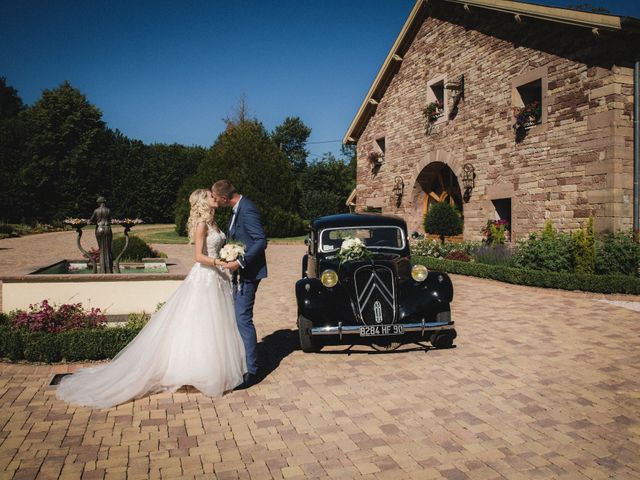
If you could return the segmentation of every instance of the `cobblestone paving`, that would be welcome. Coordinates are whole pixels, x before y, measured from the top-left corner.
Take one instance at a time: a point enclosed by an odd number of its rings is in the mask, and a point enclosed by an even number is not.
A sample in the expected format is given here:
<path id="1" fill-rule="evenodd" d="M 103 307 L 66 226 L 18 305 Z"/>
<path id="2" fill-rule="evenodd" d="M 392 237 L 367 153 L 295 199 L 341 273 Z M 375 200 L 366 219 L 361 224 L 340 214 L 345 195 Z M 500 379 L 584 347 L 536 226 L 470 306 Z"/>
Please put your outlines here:
<path id="1" fill-rule="evenodd" d="M 173 394 L 158 394 L 106 410 L 71 407 L 56 399 L 54 387 L 45 386 L 54 372 L 73 371 L 79 364 L 48 366 L 0 364 L 0 479 L 62 478 L 77 479 L 217 478 L 222 479 L 318 478 L 417 479 L 640 479 L 640 313 L 598 300 L 640 301 L 639 297 L 603 296 L 529 288 L 458 276 L 453 277 L 456 293 L 453 309 L 459 335 L 454 349 L 434 350 L 411 344 L 393 353 L 377 353 L 364 347 L 325 349 L 319 354 L 303 354 L 297 347 L 293 285 L 298 276 L 303 246 L 271 245 L 268 250 L 270 277 L 261 284 L 255 311 L 265 378 L 256 386 L 211 400 L 190 387 Z M 174 246 L 188 259 L 189 247 Z"/>

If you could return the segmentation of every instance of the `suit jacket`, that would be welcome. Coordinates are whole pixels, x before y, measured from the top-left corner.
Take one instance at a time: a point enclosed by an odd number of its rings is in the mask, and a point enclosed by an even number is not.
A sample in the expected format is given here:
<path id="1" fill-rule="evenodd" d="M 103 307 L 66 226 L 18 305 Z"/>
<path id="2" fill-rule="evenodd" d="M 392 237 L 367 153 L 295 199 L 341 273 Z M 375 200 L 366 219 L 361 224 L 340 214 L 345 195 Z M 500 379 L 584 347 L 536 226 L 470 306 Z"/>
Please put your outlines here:
<path id="1" fill-rule="evenodd" d="M 247 198 L 243 196 L 238 206 L 234 223 L 228 233 L 228 237 L 245 245 L 245 255 L 241 262 L 242 266 L 240 270 L 240 275 L 242 279 L 253 281 L 267 277 L 267 271 L 265 251 L 267 244 L 266 236 L 263 229 L 259 212 L 254 203 Z"/>

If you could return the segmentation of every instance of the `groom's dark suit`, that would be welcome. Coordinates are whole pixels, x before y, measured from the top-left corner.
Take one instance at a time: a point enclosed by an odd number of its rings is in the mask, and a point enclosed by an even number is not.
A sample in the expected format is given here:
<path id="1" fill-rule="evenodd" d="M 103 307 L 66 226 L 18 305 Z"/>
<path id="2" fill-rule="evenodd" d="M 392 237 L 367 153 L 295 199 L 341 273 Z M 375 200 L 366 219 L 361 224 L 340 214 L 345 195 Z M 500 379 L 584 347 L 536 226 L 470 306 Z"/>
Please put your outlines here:
<path id="1" fill-rule="evenodd" d="M 267 277 L 267 270 L 265 252 L 267 241 L 261 222 L 260 215 L 255 205 L 250 200 L 242 196 L 232 217 L 228 234 L 229 238 L 245 244 L 245 255 L 240 261 L 241 267 L 234 275 L 234 300 L 236 320 L 245 346 L 248 373 L 255 375 L 257 371 L 257 344 L 256 331 L 253 322 L 253 308 L 255 300 L 255 296 L 260 280 Z"/>

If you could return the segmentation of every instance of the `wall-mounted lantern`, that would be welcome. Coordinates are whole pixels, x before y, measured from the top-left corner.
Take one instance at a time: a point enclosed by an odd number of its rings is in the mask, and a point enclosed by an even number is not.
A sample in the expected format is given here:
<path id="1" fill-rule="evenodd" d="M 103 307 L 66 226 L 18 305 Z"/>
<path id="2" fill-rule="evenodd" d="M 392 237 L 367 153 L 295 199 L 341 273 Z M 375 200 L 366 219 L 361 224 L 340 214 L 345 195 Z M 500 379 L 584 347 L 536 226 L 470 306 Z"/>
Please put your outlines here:
<path id="1" fill-rule="evenodd" d="M 401 203 L 401 201 L 404 191 L 404 184 L 403 180 L 401 176 L 396 176 L 394 179 L 394 185 L 392 191 L 396 198 L 396 206 L 399 207 Z"/>
<path id="2" fill-rule="evenodd" d="M 475 185 L 475 170 L 472 164 L 466 163 L 463 167 L 462 183 L 464 188 L 464 198 L 465 202 L 470 201 L 471 193 Z"/>

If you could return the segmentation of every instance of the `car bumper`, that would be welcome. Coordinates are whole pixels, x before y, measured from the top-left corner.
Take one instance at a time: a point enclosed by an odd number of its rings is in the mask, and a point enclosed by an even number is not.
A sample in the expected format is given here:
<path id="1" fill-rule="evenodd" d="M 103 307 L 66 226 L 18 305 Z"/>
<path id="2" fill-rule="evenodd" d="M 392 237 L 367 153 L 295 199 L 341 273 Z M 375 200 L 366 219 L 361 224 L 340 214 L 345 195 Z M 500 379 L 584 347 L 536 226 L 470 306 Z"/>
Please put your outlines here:
<path id="1" fill-rule="evenodd" d="M 337 335 L 341 337 L 344 335 L 360 335 L 360 325 L 343 325 L 340 322 L 337 326 L 311 327 L 311 336 L 330 336 Z M 431 333 L 444 330 L 453 330 L 455 322 L 450 321 L 448 322 L 430 322 L 408 323 L 401 324 L 404 328 L 404 332 L 421 332 L 423 336 L 426 333 Z"/>

